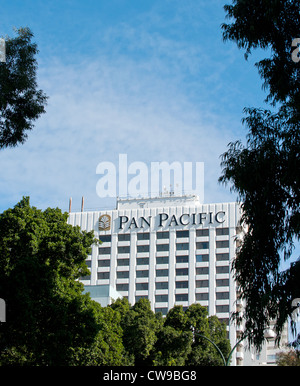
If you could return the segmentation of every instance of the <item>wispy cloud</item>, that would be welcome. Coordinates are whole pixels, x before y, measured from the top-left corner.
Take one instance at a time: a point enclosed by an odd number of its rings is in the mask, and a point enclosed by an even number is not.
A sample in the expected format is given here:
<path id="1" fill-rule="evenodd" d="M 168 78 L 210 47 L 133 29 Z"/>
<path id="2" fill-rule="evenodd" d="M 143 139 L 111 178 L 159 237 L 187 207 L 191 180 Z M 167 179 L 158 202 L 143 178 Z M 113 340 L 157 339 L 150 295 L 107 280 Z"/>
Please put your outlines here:
<path id="1" fill-rule="evenodd" d="M 177 32 L 169 29 L 167 34 L 159 26 L 160 13 L 151 13 L 146 21 L 145 17 L 134 25 L 123 23 L 116 28 L 108 29 L 99 42 L 99 48 L 94 55 L 64 59 L 55 57 L 41 64 L 39 71 L 39 85 L 50 97 L 46 115 L 40 119 L 25 145 L 15 149 L 8 149 L 0 153 L 2 197 L 4 206 L 9 196 L 12 206 L 24 194 L 30 195 L 36 206 L 59 206 L 67 209 L 68 198 L 73 195 L 79 207 L 81 194 L 85 196 L 89 207 L 99 207 L 106 204 L 96 196 L 96 167 L 99 162 L 111 161 L 117 164 L 119 153 L 127 153 L 129 162 L 140 161 L 148 163 L 152 161 L 205 162 L 205 197 L 208 202 L 234 199 L 227 190 L 217 184 L 217 180 L 221 172 L 219 156 L 226 150 L 227 143 L 234 138 L 240 118 L 234 120 L 227 110 L 226 100 L 235 91 L 237 84 L 224 90 L 224 74 L 233 61 L 233 53 L 224 51 L 223 62 L 216 62 L 220 54 L 207 49 L 215 43 L 207 41 L 201 45 L 192 44 L 185 38 L 180 39 Z M 182 18 L 177 11 L 168 21 L 175 24 Z"/>

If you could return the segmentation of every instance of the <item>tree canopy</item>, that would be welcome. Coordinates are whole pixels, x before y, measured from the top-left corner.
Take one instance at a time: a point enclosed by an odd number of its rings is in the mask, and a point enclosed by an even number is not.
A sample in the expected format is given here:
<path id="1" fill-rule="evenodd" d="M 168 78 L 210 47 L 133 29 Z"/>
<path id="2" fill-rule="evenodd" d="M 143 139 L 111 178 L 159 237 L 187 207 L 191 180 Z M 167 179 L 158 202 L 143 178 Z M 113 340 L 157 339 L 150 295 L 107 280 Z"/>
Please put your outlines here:
<path id="1" fill-rule="evenodd" d="M 192 304 L 184 311 L 182 306 L 175 306 L 169 310 L 164 319 L 160 313 L 156 314 L 151 310 L 149 299 L 140 299 L 135 305 L 131 306 L 126 299 L 118 300 L 110 306 L 121 313 L 121 325 L 123 329 L 123 341 L 125 349 L 133 361 L 134 365 L 140 365 L 147 366 L 151 365 L 160 366 L 219 366 L 223 364 L 220 354 L 208 339 L 212 340 L 221 350 L 225 358 L 229 357 L 230 349 L 230 343 L 227 337 L 226 326 L 215 316 L 208 317 L 207 309 L 199 304 Z M 194 328 L 194 335 L 192 327 Z M 204 336 L 209 339 L 201 337 Z"/>
<path id="2" fill-rule="evenodd" d="M 67 213 L 63 213 L 58 209 L 49 208 L 43 211 L 30 206 L 29 198 L 25 196 L 14 208 L 4 211 L 0 216 L 0 297 L 5 300 L 7 308 L 6 323 L 0 323 L 0 364 L 39 365 L 104 364 L 123 364 L 122 344 L 117 314 L 108 309 L 104 309 L 97 303 L 92 301 L 88 295 L 82 293 L 83 287 L 78 278 L 89 273 L 85 260 L 92 244 L 95 240 L 92 232 L 86 232 L 67 224 Z"/>
<path id="3" fill-rule="evenodd" d="M 237 192 L 243 210 L 242 221 L 247 231 L 233 263 L 236 279 L 240 285 L 241 297 L 247 302 L 243 317 L 246 327 L 246 333 L 259 349 L 264 339 L 263 332 L 273 318 L 276 322 L 276 329 L 279 336 L 285 323 L 293 311 L 292 300 L 300 297 L 300 264 L 299 260 L 284 272 L 279 271 L 281 262 L 290 258 L 294 249 L 295 241 L 299 241 L 300 219 L 299 209 L 300 205 L 299 179 L 300 161 L 299 155 L 300 143 L 299 117 L 300 113 L 300 65 L 292 60 L 291 51 L 292 40 L 299 37 L 300 25 L 300 0 L 272 0 L 268 1 L 256 0 L 247 1 L 241 0 L 233 0 L 231 4 L 224 7 L 231 24 L 223 24 L 223 39 L 235 42 L 239 48 L 244 49 L 246 58 L 255 49 L 262 48 L 268 56 L 256 63 L 260 75 L 263 81 L 263 87 L 269 92 L 265 101 L 270 104 L 270 109 L 254 108 L 246 108 L 243 122 L 248 129 L 247 142 L 244 146 L 240 140 L 230 143 L 228 151 L 222 155 L 223 173 L 219 180 L 224 183 L 231 183 L 233 191 Z M 234 314 L 237 319 L 241 319 L 240 314 Z"/>
<path id="4" fill-rule="evenodd" d="M 29 28 L 21 28 L 16 30 L 17 36 L 13 38 L 5 37 L 6 62 L 0 62 L 0 149 L 8 147 L 14 147 L 25 142 L 27 138 L 27 132 L 33 128 L 33 122 L 39 118 L 45 111 L 45 107 L 47 98 L 43 91 L 38 89 L 37 82 L 37 63 L 36 56 L 38 52 L 37 45 L 32 42 L 33 34 Z"/>

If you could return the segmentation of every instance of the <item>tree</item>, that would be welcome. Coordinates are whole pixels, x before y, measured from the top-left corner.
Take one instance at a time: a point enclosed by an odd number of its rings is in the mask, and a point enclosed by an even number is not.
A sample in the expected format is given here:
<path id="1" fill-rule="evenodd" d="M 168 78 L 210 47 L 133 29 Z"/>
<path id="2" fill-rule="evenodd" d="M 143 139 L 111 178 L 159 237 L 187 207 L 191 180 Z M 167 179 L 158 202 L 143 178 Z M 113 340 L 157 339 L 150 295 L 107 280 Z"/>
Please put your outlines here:
<path id="1" fill-rule="evenodd" d="M 223 365 L 223 360 L 218 351 L 210 341 L 212 341 L 221 351 L 224 357 L 227 358 L 230 352 L 230 343 L 226 336 L 226 328 L 225 324 L 221 323 L 216 316 L 208 316 L 207 309 L 199 304 L 190 305 L 186 311 L 189 326 L 195 328 L 195 334 L 191 352 L 186 362 L 186 365 L 199 366 L 219 366 Z M 209 339 L 202 338 L 202 336 L 203 336 Z"/>
<path id="2" fill-rule="evenodd" d="M 37 89 L 37 82 L 36 78 L 37 64 L 36 56 L 38 52 L 37 45 L 32 42 L 33 35 L 29 28 L 21 28 L 17 30 L 17 38 L 5 38 L 6 57 L 6 61 L 0 63 L 0 149 L 8 147 L 14 147 L 25 142 L 27 138 L 27 132 L 33 128 L 33 122 L 41 116 L 45 111 L 45 107 L 47 98 L 43 91 Z"/>
<path id="3" fill-rule="evenodd" d="M 95 314 L 99 327 L 99 331 L 91 343 L 88 340 L 79 347 L 72 348 L 73 356 L 70 365 L 89 366 L 123 366 L 132 364 L 127 356 L 122 340 L 122 329 L 120 323 L 120 314 L 109 307 L 102 308 L 99 303 L 94 302 Z"/>
<path id="4" fill-rule="evenodd" d="M 295 350 L 291 350 L 287 352 L 281 352 L 278 354 L 277 355 L 276 362 L 277 366 L 300 366 L 300 352 Z"/>
<path id="5" fill-rule="evenodd" d="M 114 310 L 119 310 L 122 316 L 121 325 L 123 332 L 123 343 L 129 358 L 134 361 L 134 365 L 152 365 L 151 361 L 150 354 L 157 340 L 157 333 L 161 327 L 162 321 L 151 309 L 149 300 L 142 298 L 132 306 L 128 302 L 127 300 L 117 301 L 111 306 Z"/>
<path id="6" fill-rule="evenodd" d="M 163 328 L 159 331 L 154 353 L 154 362 L 156 365 L 199 366 L 218 366 L 223 365 L 222 358 L 210 340 L 220 348 L 225 358 L 228 357 L 230 350 L 230 343 L 226 336 L 226 326 L 219 321 L 217 317 L 213 316 L 208 317 L 207 309 L 199 304 L 192 304 L 184 312 L 182 306 L 174 306 L 168 313 L 164 321 Z"/>
<path id="7" fill-rule="evenodd" d="M 160 331 L 158 332 L 154 350 L 152 354 L 154 364 L 162 366 L 184 366 L 188 357 L 192 349 L 193 337 L 187 317 L 182 306 L 175 306 L 169 310 L 164 320 L 164 324 Z"/>
<path id="8" fill-rule="evenodd" d="M 300 4 L 300 0 L 252 0 L 248 1 L 242 0 L 232 0 L 232 4 L 224 6 L 227 18 L 235 20 L 230 24 L 223 23 L 222 27 L 224 39 L 233 41 L 237 44 L 238 48 L 245 50 L 245 58 L 247 59 L 253 49 L 261 48 L 268 51 L 270 55 L 255 64 L 264 82 L 262 87 L 269 90 L 269 94 L 266 101 L 270 101 L 274 106 L 277 103 L 286 103 L 295 109 L 295 113 L 299 112 L 300 102 L 300 87 L 299 83 L 300 71 L 299 65 L 292 60 L 291 54 L 292 42 L 295 38 L 299 38 L 300 20 L 299 12 Z"/>
<path id="9" fill-rule="evenodd" d="M 300 219 L 299 208 L 300 204 L 299 179 L 300 161 L 299 157 L 300 141 L 299 125 L 300 103 L 300 67 L 291 59 L 291 42 L 300 32 L 300 0 L 273 0 L 269 1 L 255 0 L 248 1 L 233 0 L 231 5 L 224 6 L 228 18 L 233 19 L 233 23 L 222 25 L 224 39 L 236 42 L 239 48 L 244 48 L 246 59 L 253 49 L 261 48 L 267 50 L 270 56 L 259 61 L 256 65 L 263 80 L 263 87 L 269 90 L 266 102 L 271 104 L 272 110 L 253 108 L 245 110 L 246 117 L 242 120 L 249 130 L 245 147 L 240 141 L 229 143 L 229 149 L 222 157 L 223 173 L 219 180 L 223 183 L 232 183 L 232 190 L 238 192 L 238 198 L 242 203 L 242 223 L 247 231 L 237 252 L 233 265 L 235 276 L 241 290 L 241 297 L 247 302 L 243 317 L 245 321 L 245 334 L 249 334 L 249 339 L 259 349 L 264 339 L 264 329 L 269 326 L 271 318 L 276 320 L 276 329 L 279 336 L 286 321 L 293 311 L 292 300 L 300 296 L 299 282 L 300 278 L 299 261 L 284 272 L 279 271 L 282 258 L 289 259 L 294 248 L 295 240 L 299 240 Z M 233 316 L 240 322 L 242 318 L 238 313 Z"/>
<path id="10" fill-rule="evenodd" d="M 121 336 L 119 336 L 118 314 L 111 310 L 106 310 L 92 300 L 88 294 L 83 294 L 83 285 L 78 281 L 79 277 L 89 274 L 85 260 L 95 240 L 92 232 L 87 232 L 67 224 L 67 213 L 63 213 L 58 209 L 49 208 L 43 211 L 30 206 L 29 198 L 25 196 L 14 208 L 4 211 L 0 216 L 0 297 L 6 301 L 7 311 L 6 323 L 0 324 L 0 364 L 27 365 L 113 364 L 121 364 L 123 352 Z"/>

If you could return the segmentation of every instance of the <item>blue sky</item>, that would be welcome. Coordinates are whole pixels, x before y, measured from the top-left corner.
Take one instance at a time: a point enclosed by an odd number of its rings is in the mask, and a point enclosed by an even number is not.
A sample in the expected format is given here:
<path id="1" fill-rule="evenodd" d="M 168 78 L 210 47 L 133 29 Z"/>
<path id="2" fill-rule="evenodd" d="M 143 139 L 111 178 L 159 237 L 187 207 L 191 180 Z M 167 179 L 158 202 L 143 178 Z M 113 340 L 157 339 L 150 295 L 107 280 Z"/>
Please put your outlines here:
<path id="1" fill-rule="evenodd" d="M 72 196 L 72 211 L 80 210 L 81 196 L 85 196 L 85 210 L 114 207 L 115 199 L 100 199 L 96 193 L 97 180 L 96 167 L 101 162 L 112 162 L 117 166 L 119 154 L 127 154 L 129 163 L 139 161 L 148 165 L 152 162 L 205 162 L 205 203 L 236 201 L 236 195 L 230 193 L 229 188 L 217 184 L 221 173 L 220 155 L 226 151 L 228 142 L 241 139 L 245 142 L 246 131 L 241 122 L 244 107 L 262 107 L 266 96 L 261 87 L 262 82 L 254 65 L 261 53 L 255 53 L 245 62 L 243 54 L 233 43 L 223 43 L 220 25 L 225 21 L 224 6 L 229 0 L 56 0 L 48 1 L 26 0 L 1 0 L 0 36 L 13 35 L 13 27 L 29 27 L 39 48 L 38 63 L 38 85 L 49 97 L 47 112 L 36 123 L 25 144 L 15 148 L 0 151 L 0 212 L 13 206 L 24 196 L 31 196 L 31 204 L 39 208 L 58 207 L 65 211 Z"/>
<path id="2" fill-rule="evenodd" d="M 0 151 L 1 177 L 0 211 L 12 206 L 24 195 L 30 195 L 32 204 L 40 208 L 57 207 L 67 211 L 70 196 L 73 200 L 73 210 L 80 210 L 81 199 L 84 195 L 86 210 L 114 206 L 116 200 L 99 198 L 96 193 L 96 186 L 99 176 L 95 174 L 98 163 L 108 161 L 117 165 L 119 154 L 128 154 L 128 163 L 139 161 L 148 165 L 152 162 L 205 162 L 205 202 L 235 201 L 236 197 L 229 189 L 219 185 L 217 180 L 221 173 L 219 156 L 225 152 L 229 142 L 240 138 L 244 140 L 246 132 L 241 123 L 243 107 L 262 106 L 265 95 L 252 56 L 247 63 L 241 53 L 233 43 L 223 43 L 220 25 L 225 21 L 224 0 L 142 0 L 80 0 L 43 2 L 34 0 L 3 0 L 1 4 L 1 16 L 0 35 L 13 35 L 13 27 L 29 26 L 40 51 L 38 57 L 38 83 L 49 97 L 46 114 L 39 119 L 24 145 Z"/>

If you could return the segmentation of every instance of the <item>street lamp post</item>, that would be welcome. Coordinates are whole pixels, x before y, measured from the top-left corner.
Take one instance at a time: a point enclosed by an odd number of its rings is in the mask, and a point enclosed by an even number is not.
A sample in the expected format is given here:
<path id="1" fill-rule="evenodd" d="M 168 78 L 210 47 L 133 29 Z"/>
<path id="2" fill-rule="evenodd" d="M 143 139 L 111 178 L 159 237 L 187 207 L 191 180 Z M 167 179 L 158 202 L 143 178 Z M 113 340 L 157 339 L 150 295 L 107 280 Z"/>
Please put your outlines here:
<path id="1" fill-rule="evenodd" d="M 240 339 L 238 341 L 234 346 L 230 352 L 228 356 L 227 361 L 225 358 L 219 347 L 215 344 L 212 340 L 205 336 L 196 332 L 194 327 L 190 328 L 192 329 L 193 335 L 196 335 L 205 339 L 212 343 L 219 353 L 222 359 L 224 366 L 229 366 L 231 357 L 234 351 L 239 344 L 251 334 L 247 334 Z M 264 332 L 264 336 L 266 340 L 271 339 L 275 337 L 275 334 L 273 330 L 267 329 Z"/>
<path id="2" fill-rule="evenodd" d="M 220 355 L 223 361 L 224 366 L 226 366 L 226 361 L 224 356 L 221 350 L 220 349 L 212 340 L 205 336 L 198 333 L 196 333 L 194 328 L 192 328 L 193 335 L 196 335 L 207 340 L 216 348 Z"/>

